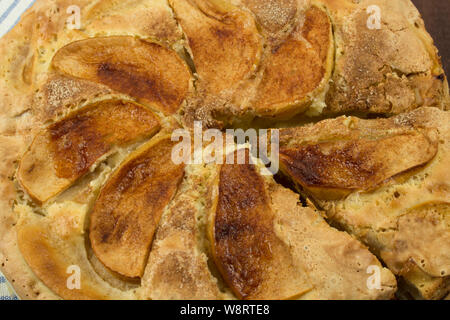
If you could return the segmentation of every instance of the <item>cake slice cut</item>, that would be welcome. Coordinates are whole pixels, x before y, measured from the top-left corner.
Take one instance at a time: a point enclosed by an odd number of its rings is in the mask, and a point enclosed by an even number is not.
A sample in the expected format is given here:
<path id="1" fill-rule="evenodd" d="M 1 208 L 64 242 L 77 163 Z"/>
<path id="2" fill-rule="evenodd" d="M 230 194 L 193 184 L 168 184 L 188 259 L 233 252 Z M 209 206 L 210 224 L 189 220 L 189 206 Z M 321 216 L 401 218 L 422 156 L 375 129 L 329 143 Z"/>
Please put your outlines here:
<path id="1" fill-rule="evenodd" d="M 275 214 L 271 209 L 269 203 L 270 201 L 263 178 L 259 174 L 256 167 L 252 165 L 224 165 L 220 170 L 217 204 L 213 207 L 209 230 L 209 234 L 214 260 L 224 279 L 239 299 L 259 300 L 266 299 L 292 299 L 297 298 L 313 288 L 310 281 L 301 267 L 295 264 L 288 245 L 279 239 L 274 229 Z M 248 150 L 241 150 L 240 152 L 246 152 L 247 162 L 248 163 Z"/>
<path id="2" fill-rule="evenodd" d="M 365 120 L 354 117 L 343 117 L 300 128 L 284 129 L 280 131 L 280 166 L 284 174 L 292 180 L 300 191 L 326 213 L 329 220 L 352 234 L 369 246 L 397 276 L 401 276 L 408 284 L 408 289 L 416 298 L 439 299 L 449 293 L 450 243 L 450 232 L 449 215 L 450 193 L 448 163 L 450 151 L 450 113 L 434 108 L 421 108 L 412 112 L 389 119 Z"/>
<path id="3" fill-rule="evenodd" d="M 105 85 L 116 91 L 129 95 L 137 100 L 166 114 L 173 114 L 178 111 L 190 88 L 191 76 L 188 66 L 175 52 L 156 43 L 150 42 L 129 36 L 111 36 L 86 39 L 71 43 L 58 50 L 52 59 L 52 67 L 61 74 L 92 81 Z"/>
<path id="4" fill-rule="evenodd" d="M 214 264 L 208 251 L 208 242 L 205 235 L 205 229 L 207 213 L 213 203 L 207 199 L 214 183 L 213 168 L 200 165 L 191 165 L 186 171 L 185 178 L 181 184 L 174 198 L 165 211 L 162 218 L 154 240 L 139 291 L 141 298 L 155 300 L 210 300 L 233 299 L 232 294 L 226 292 L 214 268 Z"/>
<path id="5" fill-rule="evenodd" d="M 272 178 L 261 176 L 258 166 L 250 164 L 238 165 L 225 164 L 221 167 L 218 177 L 215 205 L 210 216 L 209 235 L 214 260 L 224 280 L 238 298 L 249 299 L 390 299 L 396 290 L 396 280 L 390 271 L 383 268 L 378 260 L 359 242 L 347 234 L 334 229 L 327 224 L 319 213 L 309 208 L 301 207 L 299 196 L 274 182 Z M 378 268 L 380 279 L 379 287 L 374 289 L 367 285 L 370 275 L 366 274 L 369 267 Z M 235 153 L 246 152 L 248 160 L 248 150 L 241 149 Z"/>
<path id="6" fill-rule="evenodd" d="M 93 207 L 91 215 L 89 236 L 93 250 L 99 260 L 109 269 L 123 276 L 130 278 L 137 278 L 142 277 L 156 230 L 165 208 L 173 198 L 184 175 L 184 164 L 175 165 L 171 160 L 172 149 L 176 143 L 171 141 L 170 136 L 162 136 L 154 139 L 147 143 L 130 156 L 115 172 L 104 185 Z"/>

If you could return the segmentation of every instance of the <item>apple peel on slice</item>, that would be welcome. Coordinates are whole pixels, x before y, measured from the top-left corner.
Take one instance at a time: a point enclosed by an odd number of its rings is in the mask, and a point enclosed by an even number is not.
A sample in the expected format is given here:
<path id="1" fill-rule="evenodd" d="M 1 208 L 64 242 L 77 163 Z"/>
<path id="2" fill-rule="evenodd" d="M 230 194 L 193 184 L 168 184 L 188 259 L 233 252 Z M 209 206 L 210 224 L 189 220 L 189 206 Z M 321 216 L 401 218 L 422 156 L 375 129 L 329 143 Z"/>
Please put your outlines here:
<path id="1" fill-rule="evenodd" d="M 342 198 L 355 191 L 364 191 L 371 190 L 390 178 L 414 168 L 424 165 L 434 158 L 438 149 L 438 141 L 433 141 L 419 131 L 412 131 L 385 137 L 376 138 L 366 138 L 314 143 L 309 143 L 297 146 L 280 148 L 280 169 L 303 189 L 317 199 L 326 200 L 334 200 Z"/>
<path id="2" fill-rule="evenodd" d="M 173 198 L 184 175 L 184 164 L 175 164 L 171 159 L 172 150 L 175 145 L 171 140 L 170 136 L 156 138 L 143 146 L 124 163 L 117 170 L 107 182 L 96 201 L 91 214 L 90 237 L 92 247 L 98 259 L 107 267 L 113 271 L 130 278 L 137 278 L 143 275 L 154 235 L 163 212 L 166 207 Z"/>

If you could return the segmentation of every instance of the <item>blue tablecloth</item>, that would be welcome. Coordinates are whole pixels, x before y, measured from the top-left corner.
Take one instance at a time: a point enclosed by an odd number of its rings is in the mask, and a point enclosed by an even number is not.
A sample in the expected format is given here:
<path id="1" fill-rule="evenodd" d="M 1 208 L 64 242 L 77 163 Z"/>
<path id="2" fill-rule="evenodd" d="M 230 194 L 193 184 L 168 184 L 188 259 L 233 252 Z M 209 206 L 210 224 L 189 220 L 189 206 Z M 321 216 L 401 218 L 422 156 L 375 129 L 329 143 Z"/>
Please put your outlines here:
<path id="1" fill-rule="evenodd" d="M 0 300 L 18 300 L 18 298 L 11 286 L 10 286 L 5 278 L 1 272 L 0 273 Z"/>

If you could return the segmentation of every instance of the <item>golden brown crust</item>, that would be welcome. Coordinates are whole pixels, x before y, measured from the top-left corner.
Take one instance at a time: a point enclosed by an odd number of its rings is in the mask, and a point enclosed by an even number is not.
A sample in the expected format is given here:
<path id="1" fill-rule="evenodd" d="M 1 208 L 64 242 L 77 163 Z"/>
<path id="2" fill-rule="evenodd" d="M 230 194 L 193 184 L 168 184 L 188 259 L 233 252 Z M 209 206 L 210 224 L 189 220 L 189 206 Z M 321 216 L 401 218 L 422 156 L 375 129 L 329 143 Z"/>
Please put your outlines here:
<path id="1" fill-rule="evenodd" d="M 448 97 L 448 86 L 440 60 L 431 38 L 425 30 L 423 22 L 416 8 L 407 0 L 396 1 L 382 0 L 371 1 L 365 0 L 356 2 L 329 0 L 320 0 L 330 12 L 335 28 L 336 56 L 335 69 L 327 96 L 325 113 L 332 114 L 355 111 L 378 114 L 396 114 L 409 111 L 422 106 L 435 106 L 443 109 Z M 369 28 L 370 20 L 375 11 L 367 12 L 368 6 L 378 6 L 380 15 L 380 25 Z"/>
<path id="2" fill-rule="evenodd" d="M 125 276 L 132 278 L 142 276 L 147 260 L 153 237 L 164 209 L 173 197 L 184 174 L 184 165 L 175 165 L 171 160 L 171 152 L 175 144 L 169 138 L 153 141 L 144 146 L 118 169 L 106 183 L 96 201 L 91 215 L 90 234 L 91 245 L 97 257 L 110 269 Z"/>
<path id="3" fill-rule="evenodd" d="M 119 35 L 128 34 L 136 35 L 145 39 L 150 39 L 172 45 L 179 41 L 182 37 L 182 33 L 175 20 L 172 12 L 166 0 L 152 0 L 151 2 L 144 0 L 124 0 L 120 1 L 112 0 L 103 0 L 101 1 L 95 1 L 86 11 L 83 15 L 86 21 L 85 32 L 92 36 L 110 36 L 115 34 Z"/>

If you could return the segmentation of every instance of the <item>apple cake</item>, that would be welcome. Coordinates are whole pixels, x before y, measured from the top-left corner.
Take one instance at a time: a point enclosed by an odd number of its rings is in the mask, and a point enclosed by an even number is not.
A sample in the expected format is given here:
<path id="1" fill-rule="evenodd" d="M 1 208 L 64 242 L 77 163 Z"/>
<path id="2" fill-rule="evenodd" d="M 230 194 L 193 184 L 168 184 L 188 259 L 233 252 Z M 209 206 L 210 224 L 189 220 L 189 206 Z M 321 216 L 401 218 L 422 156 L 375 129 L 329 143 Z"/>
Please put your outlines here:
<path id="1" fill-rule="evenodd" d="M 438 53 L 416 7 L 408 0 L 132 0 L 37 0 L 10 32 L 0 40 L 0 153 L 3 158 L 0 168 L 0 267 L 22 299 L 248 299 L 443 299 L 450 294 L 450 137 L 449 88 Z M 231 142 L 224 157 L 244 158 L 244 165 L 221 162 L 174 162 L 172 155 L 177 145 L 173 133 L 184 129 L 190 139 L 198 122 L 228 137 L 225 129 L 240 128 L 276 129 L 280 138 L 278 159 L 280 171 L 276 176 L 263 174 L 267 163 L 255 158 L 249 145 Z M 79 9 L 80 24 L 74 26 L 69 7 Z"/>

